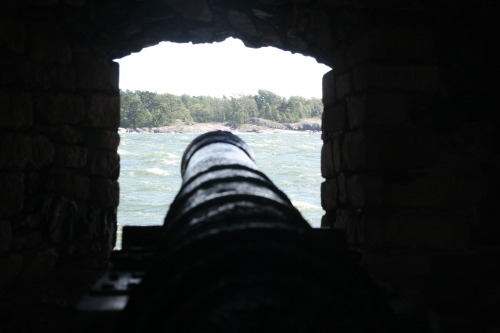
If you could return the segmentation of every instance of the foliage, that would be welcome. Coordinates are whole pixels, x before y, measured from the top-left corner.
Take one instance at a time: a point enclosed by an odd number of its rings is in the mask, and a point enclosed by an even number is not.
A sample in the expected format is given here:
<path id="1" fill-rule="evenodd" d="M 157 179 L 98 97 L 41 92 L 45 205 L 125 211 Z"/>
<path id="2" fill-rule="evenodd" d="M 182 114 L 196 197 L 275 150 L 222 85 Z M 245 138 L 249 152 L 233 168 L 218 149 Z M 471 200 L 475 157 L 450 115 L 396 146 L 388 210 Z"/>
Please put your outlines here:
<path id="1" fill-rule="evenodd" d="M 134 91 L 127 90 L 120 91 L 121 103 L 121 126 L 130 128 L 145 127 L 157 127 L 169 125 L 178 120 L 186 122 L 227 122 L 237 126 L 245 123 L 250 118 L 257 117 L 280 122 L 295 122 L 303 118 L 321 118 L 323 107 L 321 100 L 316 98 L 308 99 L 297 96 L 293 96 L 287 99 L 267 90 L 259 90 L 257 95 L 245 95 L 219 98 L 206 96 L 191 96 L 187 95 L 177 96 L 170 94 L 162 94 L 146 91 Z"/>

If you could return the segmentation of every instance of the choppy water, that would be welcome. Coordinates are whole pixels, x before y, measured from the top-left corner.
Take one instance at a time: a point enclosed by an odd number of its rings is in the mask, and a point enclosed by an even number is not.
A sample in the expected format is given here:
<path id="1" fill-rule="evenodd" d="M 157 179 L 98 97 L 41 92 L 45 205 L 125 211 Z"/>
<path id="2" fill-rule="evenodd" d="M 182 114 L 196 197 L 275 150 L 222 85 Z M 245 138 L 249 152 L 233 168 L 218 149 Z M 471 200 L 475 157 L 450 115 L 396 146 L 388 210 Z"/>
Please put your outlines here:
<path id="1" fill-rule="evenodd" d="M 167 211 L 181 185 L 180 161 L 185 148 L 198 134 L 165 134 L 123 133 L 121 137 L 119 152 L 121 159 L 120 188 L 120 204 L 118 210 L 119 231 L 123 225 L 155 225 L 162 224 Z M 285 133 L 245 133 L 237 134 L 254 150 L 257 165 L 281 190 L 285 192 L 310 224 L 315 227 L 319 227 L 323 210 L 320 204 L 320 184 L 322 180 L 320 173 L 320 159 L 321 141 L 319 133 L 294 132 Z"/>

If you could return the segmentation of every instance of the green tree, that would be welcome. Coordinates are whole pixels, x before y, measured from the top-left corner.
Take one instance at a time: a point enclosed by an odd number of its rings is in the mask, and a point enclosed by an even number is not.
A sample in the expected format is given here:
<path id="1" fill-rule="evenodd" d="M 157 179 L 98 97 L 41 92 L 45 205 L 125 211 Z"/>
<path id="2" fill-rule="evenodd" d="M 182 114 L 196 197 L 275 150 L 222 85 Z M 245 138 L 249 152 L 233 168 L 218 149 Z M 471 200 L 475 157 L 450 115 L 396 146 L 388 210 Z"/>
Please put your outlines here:
<path id="1" fill-rule="evenodd" d="M 324 107 L 320 99 L 308 99 L 298 96 L 293 96 L 287 99 L 267 90 L 259 90 L 257 95 L 244 95 L 228 98 L 224 96 L 220 98 L 205 96 L 191 96 L 187 95 L 177 96 L 170 94 L 159 94 L 147 91 L 120 91 L 121 103 L 121 126 L 128 127 L 156 127 L 170 124 L 176 120 L 188 122 L 230 122 L 237 126 L 246 122 L 249 118 L 258 117 L 281 122 L 294 122 L 306 117 L 320 118 Z"/>
<path id="2" fill-rule="evenodd" d="M 134 92 L 127 90 L 120 92 L 121 104 L 121 122 L 120 120 L 121 126 L 136 128 L 137 126 L 140 111 L 143 107 L 139 96 Z"/>

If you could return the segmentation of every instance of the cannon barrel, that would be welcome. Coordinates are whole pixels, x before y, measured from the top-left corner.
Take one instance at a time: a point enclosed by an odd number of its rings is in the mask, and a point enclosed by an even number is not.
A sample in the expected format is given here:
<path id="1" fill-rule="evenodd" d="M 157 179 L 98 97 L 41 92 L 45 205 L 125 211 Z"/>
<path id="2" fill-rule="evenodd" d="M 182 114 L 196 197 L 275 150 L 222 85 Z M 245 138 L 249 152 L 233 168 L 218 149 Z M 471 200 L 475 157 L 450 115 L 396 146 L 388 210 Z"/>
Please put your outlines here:
<path id="1" fill-rule="evenodd" d="M 246 229 L 298 229 L 303 230 L 311 228 L 284 193 L 277 188 L 265 174 L 259 171 L 255 163 L 253 153 L 243 140 L 229 132 L 217 131 L 202 135 L 193 140 L 184 152 L 181 163 L 182 186 L 170 208 L 165 220 L 165 237 L 185 237 L 189 234 L 194 235 L 198 239 L 203 233 L 215 234 Z"/>
<path id="2" fill-rule="evenodd" d="M 389 309 L 379 288 L 360 270 L 352 259 L 342 235 L 332 230 L 323 230 L 311 228 L 284 193 L 275 186 L 266 175 L 258 170 L 251 150 L 240 138 L 228 132 L 217 131 L 198 136 L 186 149 L 181 163 L 182 185 L 168 212 L 155 252 L 155 256 L 140 286 L 132 296 L 123 317 L 120 332 L 158 331 L 166 332 L 355 332 L 392 331 Z"/>

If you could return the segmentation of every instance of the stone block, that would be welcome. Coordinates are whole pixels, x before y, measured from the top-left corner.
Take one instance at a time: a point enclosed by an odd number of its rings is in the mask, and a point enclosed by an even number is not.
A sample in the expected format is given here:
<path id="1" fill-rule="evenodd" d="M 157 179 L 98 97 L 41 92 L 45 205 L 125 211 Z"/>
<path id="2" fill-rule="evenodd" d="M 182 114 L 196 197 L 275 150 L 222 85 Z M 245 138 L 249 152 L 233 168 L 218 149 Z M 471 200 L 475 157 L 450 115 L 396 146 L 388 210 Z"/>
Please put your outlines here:
<path id="1" fill-rule="evenodd" d="M 42 122 L 50 125 L 69 124 L 75 124 L 83 120 L 85 115 L 84 101 L 82 97 L 71 93 L 59 93 L 47 92 L 39 95 L 35 98 L 36 104 L 36 114 Z"/>
<path id="2" fill-rule="evenodd" d="M 400 126 L 409 125 L 411 121 L 409 114 L 409 110 L 410 104 L 408 95 L 400 94 L 371 94 L 369 95 L 364 94 L 360 95 L 349 96 L 346 98 L 347 106 L 347 111 L 349 122 L 349 126 L 351 129 L 363 127 L 388 126 Z"/>
<path id="3" fill-rule="evenodd" d="M 90 177 L 74 173 L 68 172 L 58 172 L 55 176 L 56 188 L 60 194 L 68 195 L 81 200 L 88 200 L 90 197 Z"/>
<path id="4" fill-rule="evenodd" d="M 12 242 L 12 232 L 11 221 L 7 220 L 4 220 L 0 219 L 0 252 L 4 252 L 9 250 Z"/>
<path id="5" fill-rule="evenodd" d="M 255 20 L 254 23 L 258 32 L 262 39 L 264 45 L 272 46 L 278 48 L 284 48 L 284 39 L 282 35 L 278 32 L 277 27 L 263 18 L 264 19 Z M 257 16 L 257 17 L 262 16 L 269 15 L 265 12 L 261 11 L 257 9 L 252 9 L 253 14 Z"/>
<path id="6" fill-rule="evenodd" d="M 335 174 L 334 168 L 333 153 L 333 145 L 332 141 L 325 141 L 323 144 L 321 152 L 321 174 L 323 178 L 332 178 Z"/>
<path id="7" fill-rule="evenodd" d="M 88 131 L 88 144 L 90 148 L 101 150 L 105 150 L 111 152 L 116 152 L 118 148 L 120 141 L 120 135 L 116 131 L 100 130 L 101 129 L 93 130 L 93 129 Z"/>
<path id="8" fill-rule="evenodd" d="M 24 175 L 21 173 L 17 173 L 8 172 L 4 173 L 0 173 L 0 188 L 2 189 L 0 192 L 0 210 L 0 216 L 9 217 L 13 216 L 19 213 L 23 209 L 24 203 L 24 196 L 25 192 L 24 185 Z"/>
<path id="9" fill-rule="evenodd" d="M 445 309 L 453 308 L 468 311 L 477 311 L 482 308 L 489 317 L 492 323 L 496 321 L 498 311 L 497 311 L 500 298 L 500 291 L 498 287 L 498 282 L 500 279 L 500 258 L 495 248 L 490 250 L 441 253 L 431 256 L 431 265 L 432 273 L 430 281 L 433 305 Z M 477 331 L 476 326 L 468 330 L 470 332 Z"/>
<path id="10" fill-rule="evenodd" d="M 76 240 L 88 236 L 85 232 L 87 220 L 88 219 L 86 205 L 70 197 L 61 195 L 57 195 L 45 201 L 42 211 L 42 221 L 48 224 L 49 232 L 48 236 L 53 243 L 58 244 L 70 244 Z"/>
<path id="11" fill-rule="evenodd" d="M 379 217 L 365 216 L 362 222 L 364 230 L 364 244 L 370 246 L 387 246 L 401 248 L 409 248 L 433 250 L 451 251 L 468 250 L 470 241 L 470 229 L 465 214 L 437 214 L 420 215 L 414 214 L 395 214 L 391 216 Z"/>
<path id="12" fill-rule="evenodd" d="M 342 156 L 346 169 L 350 171 L 365 170 L 396 169 L 399 168 L 416 168 L 429 166 L 436 162 L 438 157 L 438 142 L 436 134 L 432 129 L 409 127 L 403 127 L 399 128 L 371 128 L 363 130 L 357 130 L 345 134 L 342 146 Z"/>
<path id="13" fill-rule="evenodd" d="M 384 252 L 366 251 L 364 255 L 364 265 L 367 270 L 378 277 L 399 276 L 418 276 L 427 277 L 431 275 L 431 259 L 421 254 L 388 251 Z"/>
<path id="14" fill-rule="evenodd" d="M 396 27 L 373 28 L 367 31 L 363 34 L 353 43 L 346 47 L 346 62 L 351 66 L 368 61 L 372 61 L 393 59 L 399 61 L 416 62 L 414 61 L 427 62 L 434 62 L 435 58 L 433 50 L 434 44 L 432 33 L 427 29 L 417 26 L 404 26 L 400 25 Z"/>
<path id="15" fill-rule="evenodd" d="M 92 95 L 89 99 L 87 105 L 88 122 L 91 127 L 118 129 L 120 122 L 120 98 L 118 94 L 111 95 Z"/>
<path id="16" fill-rule="evenodd" d="M 322 207 L 325 211 L 332 210 L 337 208 L 338 192 L 338 187 L 337 180 L 334 178 L 324 181 L 321 185 L 321 203 Z"/>
<path id="17" fill-rule="evenodd" d="M 5 135 L 0 135 L 0 150 L 2 157 L 0 160 L 0 169 L 7 169 L 13 167 L 24 168 L 29 160 L 31 155 L 31 138 L 25 135 L 7 134 Z"/>
<path id="18" fill-rule="evenodd" d="M 382 251 L 384 250 L 363 251 L 363 261 L 364 267 L 378 282 L 383 284 L 391 291 L 397 292 L 398 296 L 412 302 L 414 305 L 422 305 L 428 303 L 429 299 L 429 278 L 432 274 L 432 270 L 430 260 L 427 256 L 409 251 Z"/>
<path id="19" fill-rule="evenodd" d="M 0 53 L 0 73 L 3 73 L 0 77 L 0 85 L 6 85 L 10 84 L 16 80 L 17 72 L 18 74 L 19 59 L 16 59 L 13 54 L 8 54 Z M 1 92 L 0 95 L 1 97 Z"/>
<path id="20" fill-rule="evenodd" d="M 355 215 L 353 211 L 349 209 L 336 209 L 336 215 L 334 227 L 341 230 L 344 230 L 345 232 L 347 242 L 351 244 L 358 244 L 358 238 L 357 234 L 358 234 L 357 228 L 355 220 Z"/>
<path id="21" fill-rule="evenodd" d="M 335 88 L 334 103 L 338 103 L 344 101 L 345 97 L 349 94 L 352 93 L 352 84 L 351 73 L 348 72 L 340 75 L 336 75 L 335 80 Z"/>
<path id="22" fill-rule="evenodd" d="M 109 60 L 88 55 L 80 55 L 74 57 L 76 68 L 76 89 L 92 90 L 96 90 L 118 92 L 119 88 L 118 84 L 119 80 L 119 67 L 118 63 Z"/>
<path id="23" fill-rule="evenodd" d="M 80 144 L 84 142 L 85 138 L 84 131 L 79 128 L 75 126 L 69 125 L 63 125 L 59 126 L 53 126 L 43 129 L 54 141 L 66 144 Z"/>
<path id="24" fill-rule="evenodd" d="M 43 236 L 41 230 L 33 230 L 26 232 L 17 232 L 14 237 L 12 246 L 12 250 L 18 252 L 20 251 L 32 249 L 39 245 L 43 242 Z"/>
<path id="25" fill-rule="evenodd" d="M 21 219 L 19 223 L 19 227 L 24 228 L 31 229 L 37 227 L 40 223 L 40 216 L 35 214 L 31 215 L 32 214 L 27 214 L 29 215 L 26 215 Z"/>
<path id="26" fill-rule="evenodd" d="M 322 81 L 322 101 L 324 106 L 330 106 L 334 104 L 334 87 L 335 89 L 334 80 L 334 72 L 333 70 L 324 74 Z"/>
<path id="27" fill-rule="evenodd" d="M 345 173 L 340 173 L 338 177 L 338 198 L 340 202 L 341 203 L 345 205 L 346 203 L 347 205 L 347 180 L 348 178 Z"/>
<path id="28" fill-rule="evenodd" d="M 58 252 L 53 248 L 46 248 L 48 249 L 41 250 L 30 256 L 26 256 L 24 259 L 24 265 L 23 269 L 19 278 L 22 281 L 35 281 L 40 279 L 48 275 L 54 268 L 59 258 Z"/>
<path id="29" fill-rule="evenodd" d="M 333 139 L 333 144 L 332 142 L 333 150 L 333 154 L 334 170 L 336 174 L 340 173 L 343 168 L 342 164 L 343 158 L 342 160 L 341 149 L 341 138 L 340 136 Z"/>
<path id="30" fill-rule="evenodd" d="M 208 22 L 212 21 L 213 17 L 210 8 L 205 0 L 195 0 L 188 3 L 183 0 L 165 0 L 164 2 L 171 7 L 183 17 L 189 20 L 194 20 L 204 22 Z"/>
<path id="31" fill-rule="evenodd" d="M 82 7 L 86 4 L 87 0 L 63 0 L 63 2 L 71 6 L 80 7 Z"/>
<path id="32" fill-rule="evenodd" d="M 33 103 L 32 96 L 30 93 L 19 91 L 2 91 L 0 94 L 0 128 L 14 130 L 30 128 L 33 124 Z"/>
<path id="33" fill-rule="evenodd" d="M 22 269 L 23 265 L 23 260 L 22 256 L 18 255 L 11 255 L 9 256 L 4 256 L 0 257 L 0 272 L 2 272 L 0 275 L 0 290 L 4 290 L 13 284 L 17 279 Z"/>
<path id="34" fill-rule="evenodd" d="M 59 167 L 78 168 L 82 168 L 86 165 L 88 152 L 87 148 L 78 146 L 70 145 L 56 144 L 55 149 L 54 164 Z"/>
<path id="35" fill-rule="evenodd" d="M 325 213 L 326 214 L 322 216 L 321 223 L 321 227 L 332 228 L 334 225 L 335 224 L 336 212 L 335 210 L 326 210 Z"/>
<path id="36" fill-rule="evenodd" d="M 322 119 L 322 133 L 324 137 L 328 137 L 332 134 L 344 130 L 346 118 L 346 108 L 345 103 L 338 103 L 337 105 L 325 107 L 323 112 Z"/>
<path id="37" fill-rule="evenodd" d="M 69 65 L 48 65 L 37 63 L 23 63 L 22 67 L 20 67 L 20 76 L 24 83 L 28 83 L 35 87 L 47 90 L 48 89 L 55 89 L 69 91 L 75 91 L 75 69 Z"/>
<path id="38" fill-rule="evenodd" d="M 384 197 L 386 194 L 387 186 L 387 181 L 385 177 L 381 175 L 364 173 L 357 173 L 348 178 L 346 184 L 348 200 L 351 206 L 358 208 L 377 208 L 381 207 L 384 201 Z"/>
<path id="39" fill-rule="evenodd" d="M 6 135 L 0 135 L 0 150 L 2 153 L 3 157 L 0 161 L 0 169 L 2 168 L 6 169 L 12 167 L 24 168 L 29 164 L 37 168 L 43 167 L 51 163 L 54 154 L 54 150 L 51 142 L 44 136 L 32 136 L 16 134 L 8 134 Z"/>
<path id="40" fill-rule="evenodd" d="M 102 207 L 117 207 L 119 203 L 119 186 L 117 181 L 109 179 L 103 178 L 93 178 L 91 181 L 91 202 Z"/>
<path id="41" fill-rule="evenodd" d="M 392 185 L 388 190 L 386 195 L 383 200 L 386 205 L 411 208 L 426 208 L 444 210 L 450 209 L 457 210 L 468 210 L 478 207 L 484 192 L 484 186 L 482 181 L 472 178 L 467 175 L 460 176 L 451 173 L 447 174 L 429 175 L 420 177 L 416 177 L 406 181 L 402 181 Z"/>
<path id="42" fill-rule="evenodd" d="M 350 171 L 354 171 L 359 170 L 365 168 L 366 160 L 365 156 L 366 154 L 365 150 L 366 148 L 366 136 L 364 131 L 355 131 L 353 132 L 349 132 L 344 135 L 340 149 L 342 154 L 341 157 L 340 166 L 339 166 L 341 170 L 345 169 Z"/>
<path id="43" fill-rule="evenodd" d="M 26 26 L 22 21 L 8 18 L 4 16 L 0 22 L 0 45 L 5 45 L 7 50 L 16 53 L 23 53 L 26 48 L 26 39 L 27 41 Z"/>
<path id="44" fill-rule="evenodd" d="M 441 90 L 443 86 L 441 80 L 441 73 L 438 65 L 402 65 L 372 64 L 355 65 L 353 72 L 353 86 L 355 92 L 363 92 L 370 91 L 383 92 L 387 91 L 396 92 L 437 92 Z"/>
<path id="45" fill-rule="evenodd" d="M 120 165 L 120 156 L 116 153 L 101 151 L 95 151 L 91 153 L 89 164 L 91 174 L 114 179 L 117 179 L 119 175 Z"/>
<path id="46" fill-rule="evenodd" d="M 41 135 L 36 135 L 31 138 L 31 150 L 30 163 L 36 168 L 41 168 L 49 165 L 53 162 L 54 158 L 55 151 L 53 143 L 46 137 Z"/>
<path id="47" fill-rule="evenodd" d="M 72 55 L 70 44 L 60 28 L 46 25 L 42 25 L 40 26 L 32 26 L 29 32 L 30 37 L 29 42 L 29 53 L 33 61 L 45 64 L 50 64 L 54 63 L 61 64 L 67 64 L 71 63 Z"/>
<path id="48" fill-rule="evenodd" d="M 230 9 L 227 14 L 230 23 L 233 26 L 245 35 L 258 36 L 258 33 L 252 20 L 251 17 L 244 12 L 236 10 Z"/>

